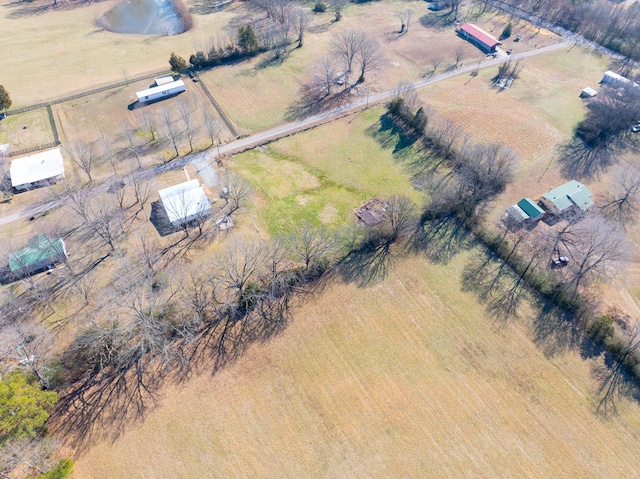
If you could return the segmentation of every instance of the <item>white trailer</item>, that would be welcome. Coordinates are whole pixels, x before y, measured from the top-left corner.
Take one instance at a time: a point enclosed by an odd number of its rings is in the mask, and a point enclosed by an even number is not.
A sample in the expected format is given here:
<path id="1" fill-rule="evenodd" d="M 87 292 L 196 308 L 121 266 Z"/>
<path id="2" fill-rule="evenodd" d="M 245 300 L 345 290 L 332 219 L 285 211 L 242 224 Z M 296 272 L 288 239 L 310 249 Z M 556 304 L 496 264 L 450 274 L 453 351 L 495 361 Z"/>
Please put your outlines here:
<path id="1" fill-rule="evenodd" d="M 136 93 L 137 98 L 140 103 L 146 103 L 164 98 L 173 95 L 178 94 L 185 91 L 185 84 L 181 79 L 173 82 L 156 86 Z"/>

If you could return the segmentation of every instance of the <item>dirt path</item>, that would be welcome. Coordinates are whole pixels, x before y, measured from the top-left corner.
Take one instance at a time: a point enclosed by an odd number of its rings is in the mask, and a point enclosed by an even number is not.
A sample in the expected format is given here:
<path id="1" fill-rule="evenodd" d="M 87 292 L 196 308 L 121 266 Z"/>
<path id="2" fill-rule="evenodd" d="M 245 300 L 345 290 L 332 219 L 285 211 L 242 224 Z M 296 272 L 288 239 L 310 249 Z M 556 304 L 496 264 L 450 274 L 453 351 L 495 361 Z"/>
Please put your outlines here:
<path id="1" fill-rule="evenodd" d="M 219 155 L 226 156 L 239 153 L 318 126 L 386 101 L 394 95 L 396 89 L 392 89 L 361 99 L 338 108 L 269 129 L 219 147 Z M 127 178 L 117 180 L 128 182 L 133 178 L 141 178 L 150 177 L 194 163 L 200 168 L 214 161 L 218 152 L 214 150 L 193 154 L 162 165 L 134 173 Z M 417 89 L 460 75 L 467 74 L 477 69 L 483 69 L 495 66 L 507 60 L 503 58 L 497 58 L 478 64 L 470 65 L 435 76 L 422 79 L 411 84 Z M 54 201 L 43 203 L 19 210 L 0 218 L 0 226 L 41 214 L 65 204 L 68 200 L 60 199 Z M 547 53 L 570 46 L 571 42 L 566 41 L 525 52 L 512 55 L 508 58 L 515 60 Z M 97 186 L 92 190 L 95 194 L 106 190 L 110 183 L 105 183 Z"/>

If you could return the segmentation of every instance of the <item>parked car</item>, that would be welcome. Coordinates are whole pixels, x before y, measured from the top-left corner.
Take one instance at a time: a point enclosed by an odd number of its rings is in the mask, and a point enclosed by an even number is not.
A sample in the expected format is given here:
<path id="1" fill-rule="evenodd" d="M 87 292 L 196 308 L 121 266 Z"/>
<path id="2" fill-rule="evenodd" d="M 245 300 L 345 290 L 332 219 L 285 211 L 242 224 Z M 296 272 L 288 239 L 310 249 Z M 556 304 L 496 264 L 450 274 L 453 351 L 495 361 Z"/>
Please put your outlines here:
<path id="1" fill-rule="evenodd" d="M 633 127 L 631 128 L 632 132 L 636 133 L 640 132 L 640 123 L 638 124 L 637 124 Z"/>
<path id="2" fill-rule="evenodd" d="M 512 49 L 508 49 L 506 52 L 507 55 L 511 55 L 513 50 Z"/>
<path id="3" fill-rule="evenodd" d="M 562 267 L 566 266 L 569 262 L 569 258 L 565 256 L 560 256 L 562 257 L 553 258 L 552 261 L 553 265 L 558 267 Z"/>

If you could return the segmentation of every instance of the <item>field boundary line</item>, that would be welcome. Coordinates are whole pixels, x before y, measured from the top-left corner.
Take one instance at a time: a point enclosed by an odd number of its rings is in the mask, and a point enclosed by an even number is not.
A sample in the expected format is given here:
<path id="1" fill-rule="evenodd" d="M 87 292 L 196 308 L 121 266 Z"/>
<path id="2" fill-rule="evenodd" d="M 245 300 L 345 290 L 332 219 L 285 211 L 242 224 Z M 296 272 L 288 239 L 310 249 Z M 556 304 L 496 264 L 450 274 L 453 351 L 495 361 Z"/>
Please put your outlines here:
<path id="1" fill-rule="evenodd" d="M 216 110 L 220 117 L 234 137 L 238 137 L 239 133 L 217 101 L 215 99 L 209 90 L 199 77 L 197 73 L 194 72 L 195 77 L 206 95 Z"/>
<path id="2" fill-rule="evenodd" d="M 172 70 L 162 70 L 114 83 L 90 90 L 71 95 L 65 97 L 20 108 L 7 111 L 6 116 L 13 115 L 51 106 L 98 93 L 123 86 L 143 80 L 156 77 L 158 76 L 170 74 Z"/>

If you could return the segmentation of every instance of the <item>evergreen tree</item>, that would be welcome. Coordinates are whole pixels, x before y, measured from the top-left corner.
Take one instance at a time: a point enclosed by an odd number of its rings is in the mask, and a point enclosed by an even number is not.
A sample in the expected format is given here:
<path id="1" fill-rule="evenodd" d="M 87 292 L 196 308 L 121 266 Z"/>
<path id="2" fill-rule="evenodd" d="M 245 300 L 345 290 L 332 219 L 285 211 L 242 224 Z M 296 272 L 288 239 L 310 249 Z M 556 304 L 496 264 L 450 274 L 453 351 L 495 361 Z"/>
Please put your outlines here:
<path id="1" fill-rule="evenodd" d="M 251 54 L 257 52 L 259 49 L 259 45 L 254 31 L 250 25 L 246 25 L 240 27 L 238 31 L 238 45 L 241 50 L 244 54 Z"/>
<path id="2" fill-rule="evenodd" d="M 172 71 L 180 73 L 184 72 L 187 68 L 187 63 L 185 59 L 176 54 L 172 52 L 169 61 Z"/>
<path id="3" fill-rule="evenodd" d="M 0 111 L 2 110 L 6 110 L 11 106 L 12 102 L 12 101 L 9 94 L 6 90 L 3 85 L 0 85 Z"/>

